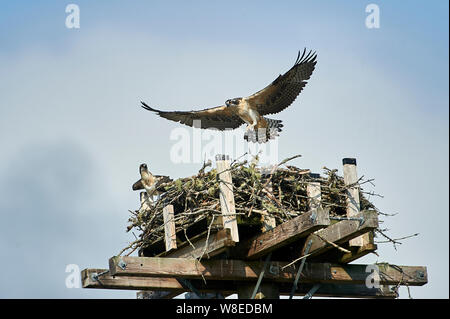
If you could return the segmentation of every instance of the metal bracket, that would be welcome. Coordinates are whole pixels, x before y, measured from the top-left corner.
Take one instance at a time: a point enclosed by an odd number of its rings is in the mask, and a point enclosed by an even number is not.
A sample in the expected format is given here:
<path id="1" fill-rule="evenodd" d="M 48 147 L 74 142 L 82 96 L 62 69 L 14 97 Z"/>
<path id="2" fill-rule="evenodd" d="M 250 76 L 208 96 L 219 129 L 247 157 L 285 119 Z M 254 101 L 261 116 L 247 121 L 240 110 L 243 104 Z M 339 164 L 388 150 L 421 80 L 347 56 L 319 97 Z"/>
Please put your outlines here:
<path id="1" fill-rule="evenodd" d="M 315 222 L 317 219 L 317 215 L 315 211 L 314 210 L 311 214 L 310 219 L 312 223 L 316 223 Z"/>
<path id="2" fill-rule="evenodd" d="M 332 220 L 339 220 L 337 221 L 350 220 L 359 221 L 359 226 L 361 226 L 365 223 L 365 219 L 364 216 L 356 217 L 339 217 L 333 216 L 335 217 L 329 217 L 331 221 Z"/>
<path id="3" fill-rule="evenodd" d="M 204 297 L 192 284 L 189 280 L 181 278 L 176 278 L 177 281 L 184 287 L 188 289 L 194 293 L 200 299 L 204 299 Z"/>
<path id="4" fill-rule="evenodd" d="M 109 272 L 109 270 L 106 270 L 106 271 L 99 273 L 95 273 L 95 272 L 91 274 L 91 279 L 97 282 L 103 287 L 103 285 L 99 279 L 99 277 Z"/>
<path id="5" fill-rule="evenodd" d="M 256 285 L 254 289 L 252 294 L 251 299 L 255 299 L 255 297 L 259 288 L 260 285 L 266 269 L 271 257 L 272 253 L 269 253 L 266 258 L 265 261 L 263 268 L 263 269 L 260 274 L 258 278 L 257 284 Z M 269 271 L 270 273 L 270 270 Z"/>
<path id="6" fill-rule="evenodd" d="M 292 298 L 294 294 L 297 289 L 297 285 L 301 274 L 304 267 L 305 261 L 306 261 L 306 257 L 302 259 L 299 269 L 296 275 L 294 283 L 290 294 L 289 299 L 293 299 Z M 308 243 L 305 250 L 303 255 L 306 256 L 308 253 L 312 245 L 312 238 Z"/>
<path id="7" fill-rule="evenodd" d="M 98 278 L 98 274 L 96 273 L 92 273 L 91 275 L 91 279 L 98 282 L 99 281 Z"/>
<path id="8" fill-rule="evenodd" d="M 127 265 L 126 262 L 123 261 L 123 259 L 120 259 L 117 265 L 119 265 L 117 266 L 123 270 L 125 270 Z"/>
<path id="9" fill-rule="evenodd" d="M 310 290 L 303 298 L 304 299 L 311 299 L 314 293 L 320 288 L 321 284 L 317 284 L 313 286 Z"/>
<path id="10" fill-rule="evenodd" d="M 272 264 L 271 264 L 269 268 L 269 273 L 273 275 L 278 276 L 280 271 L 280 267 L 276 265 Z"/>

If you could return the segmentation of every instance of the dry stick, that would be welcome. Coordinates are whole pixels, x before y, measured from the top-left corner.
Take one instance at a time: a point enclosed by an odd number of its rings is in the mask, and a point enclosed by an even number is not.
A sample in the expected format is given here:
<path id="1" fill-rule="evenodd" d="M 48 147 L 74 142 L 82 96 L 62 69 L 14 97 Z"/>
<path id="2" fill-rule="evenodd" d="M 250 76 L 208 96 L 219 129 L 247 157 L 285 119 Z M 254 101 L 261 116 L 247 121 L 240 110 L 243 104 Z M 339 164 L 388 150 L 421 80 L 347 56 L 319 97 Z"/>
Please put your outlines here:
<path id="1" fill-rule="evenodd" d="M 352 252 L 348 250 L 343 248 L 332 242 L 324 238 L 317 233 L 315 235 L 330 245 L 345 253 L 350 253 Z"/>
<path id="2" fill-rule="evenodd" d="M 288 267 L 301 260 L 313 254 L 311 253 L 304 255 L 296 259 L 290 263 L 282 267 L 281 266 L 281 270 L 283 270 Z"/>
<path id="3" fill-rule="evenodd" d="M 200 262 L 203 256 L 206 252 L 209 245 L 209 239 L 211 228 L 215 218 L 214 214 L 213 216 L 210 225 L 209 224 L 207 235 L 204 249 L 198 260 L 198 262 Z M 209 255 L 208 253 L 208 257 L 209 259 Z"/>
<path id="4" fill-rule="evenodd" d="M 193 249 L 197 249 L 196 248 L 189 239 L 187 235 L 187 232 L 185 227 L 183 228 L 185 237 L 188 242 Z"/>
<path id="5" fill-rule="evenodd" d="M 134 244 L 136 244 L 143 241 L 141 240 L 143 239 L 139 239 L 137 240 L 132 242 L 125 248 L 121 250 L 118 254 L 119 257 L 121 254 L 127 250 L 132 248 Z M 136 250 L 138 246 L 137 246 L 128 254 L 130 254 Z"/>
<path id="6" fill-rule="evenodd" d="M 392 239 L 386 235 L 380 230 L 375 230 L 389 240 L 385 241 L 377 241 L 377 243 L 387 243 L 392 242 L 394 244 L 403 244 L 398 240 L 402 240 L 417 236 L 419 235 L 419 233 L 415 233 L 415 234 L 399 238 L 393 239 Z"/>

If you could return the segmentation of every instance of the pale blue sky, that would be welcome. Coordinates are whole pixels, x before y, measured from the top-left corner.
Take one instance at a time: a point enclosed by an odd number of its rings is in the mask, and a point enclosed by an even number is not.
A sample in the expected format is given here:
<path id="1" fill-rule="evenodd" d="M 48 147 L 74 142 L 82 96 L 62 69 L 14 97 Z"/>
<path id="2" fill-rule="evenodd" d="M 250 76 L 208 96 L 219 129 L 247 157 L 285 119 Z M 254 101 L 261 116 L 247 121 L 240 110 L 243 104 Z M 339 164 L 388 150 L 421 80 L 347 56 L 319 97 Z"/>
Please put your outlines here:
<path id="1" fill-rule="evenodd" d="M 175 164 L 170 162 L 170 133 L 178 124 L 160 120 L 138 107 L 140 99 L 160 108 L 185 110 L 222 104 L 227 98 L 248 95 L 262 88 L 293 64 L 298 50 L 306 47 L 318 51 L 318 65 L 310 81 L 295 104 L 275 117 L 283 120 L 285 127 L 279 139 L 279 159 L 301 153 L 294 165 L 318 171 L 324 166 L 340 169 L 342 157 L 357 157 L 359 174 L 375 178 L 375 191 L 386 197 L 373 199 L 381 210 L 399 213 L 385 222 L 393 238 L 419 232 L 420 236 L 406 241 L 395 250 L 389 245 L 380 245 L 379 256 L 367 256 L 361 262 L 386 261 L 399 264 L 428 266 L 430 283 L 423 287 L 411 287 L 412 296 L 419 298 L 448 298 L 448 135 L 449 131 L 448 114 L 448 1 L 330 1 L 223 1 L 74 1 L 81 9 L 80 29 L 66 29 L 66 1 L 0 1 L 0 214 L 0 246 L 4 260 L 9 260 L 0 276 L 0 298 L 52 298 L 135 297 L 133 292 L 66 289 L 66 264 L 78 264 L 80 268 L 107 267 L 107 259 L 121 250 L 134 236 L 125 233 L 129 209 L 138 208 L 138 195 L 129 189 L 138 176 L 138 164 L 146 161 L 154 171 L 174 177 L 189 176 L 199 169 L 199 164 Z M 380 29 L 367 29 L 365 6 L 374 2 L 380 6 Z M 400 296 L 408 297 L 404 288 Z"/>

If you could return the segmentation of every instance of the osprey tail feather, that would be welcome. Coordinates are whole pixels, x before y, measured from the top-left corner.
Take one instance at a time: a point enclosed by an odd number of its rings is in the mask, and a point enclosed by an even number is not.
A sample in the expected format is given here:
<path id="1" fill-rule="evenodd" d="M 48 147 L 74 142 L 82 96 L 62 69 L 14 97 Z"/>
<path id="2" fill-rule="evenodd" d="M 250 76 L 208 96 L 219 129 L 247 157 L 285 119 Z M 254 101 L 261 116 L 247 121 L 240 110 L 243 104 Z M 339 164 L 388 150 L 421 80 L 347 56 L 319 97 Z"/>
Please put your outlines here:
<path id="1" fill-rule="evenodd" d="M 252 130 L 247 131 L 244 136 L 244 140 L 248 142 L 260 143 L 264 143 L 271 139 L 274 139 L 282 130 L 283 125 L 281 120 L 276 120 L 263 117 L 267 123 L 267 127 L 263 128 L 259 128 Z"/>

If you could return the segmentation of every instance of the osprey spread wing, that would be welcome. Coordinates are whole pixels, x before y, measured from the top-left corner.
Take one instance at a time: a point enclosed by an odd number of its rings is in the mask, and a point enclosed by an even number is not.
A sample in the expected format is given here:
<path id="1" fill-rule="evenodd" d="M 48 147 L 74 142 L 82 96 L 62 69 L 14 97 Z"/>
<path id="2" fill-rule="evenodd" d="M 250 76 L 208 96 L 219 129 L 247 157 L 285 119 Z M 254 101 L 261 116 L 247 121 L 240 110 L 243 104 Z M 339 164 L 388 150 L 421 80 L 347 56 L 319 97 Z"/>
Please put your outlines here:
<path id="1" fill-rule="evenodd" d="M 250 96 L 230 99 L 226 101 L 224 105 L 196 111 L 163 111 L 155 109 L 142 102 L 142 107 L 147 110 L 152 111 L 164 118 L 184 124 L 205 129 L 217 129 L 221 130 L 237 128 L 246 122 L 247 126 L 244 137 L 247 141 L 260 142 L 264 142 L 277 136 L 283 126 L 280 120 L 271 119 L 264 117 L 264 115 L 277 113 L 291 105 L 306 84 L 315 68 L 316 62 L 316 54 L 311 51 L 306 55 L 306 48 L 303 53 L 299 52 L 295 63 L 293 67 L 283 75 L 279 75 L 270 85 Z"/>

